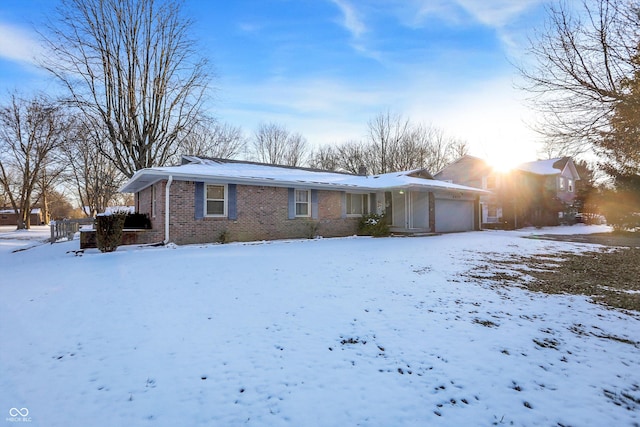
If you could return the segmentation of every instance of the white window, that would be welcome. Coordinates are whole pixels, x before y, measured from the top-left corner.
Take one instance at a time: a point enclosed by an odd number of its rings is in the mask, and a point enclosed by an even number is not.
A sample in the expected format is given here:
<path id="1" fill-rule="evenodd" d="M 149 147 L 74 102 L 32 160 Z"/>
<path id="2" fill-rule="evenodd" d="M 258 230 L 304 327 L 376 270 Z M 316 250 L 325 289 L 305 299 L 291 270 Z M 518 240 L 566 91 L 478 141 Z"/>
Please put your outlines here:
<path id="1" fill-rule="evenodd" d="M 156 187 L 154 183 L 151 188 L 151 209 L 152 217 L 155 218 L 156 216 L 156 196 L 157 198 Z"/>
<path id="2" fill-rule="evenodd" d="M 221 217 L 227 217 L 227 207 L 226 198 L 227 190 L 226 185 L 208 185 L 205 186 L 205 212 L 206 216 Z"/>
<path id="3" fill-rule="evenodd" d="M 566 185 L 565 178 L 561 176 L 560 178 L 559 176 L 559 190 L 564 191 L 566 187 Z"/>
<path id="4" fill-rule="evenodd" d="M 495 189 L 497 186 L 497 180 L 496 176 L 492 175 L 490 175 L 486 177 L 486 189 Z"/>
<path id="5" fill-rule="evenodd" d="M 310 205 L 311 199 L 309 190 L 295 190 L 295 213 L 296 217 L 309 217 L 310 215 L 311 209 Z"/>
<path id="6" fill-rule="evenodd" d="M 346 211 L 347 215 L 354 216 L 359 216 L 368 214 L 369 210 L 369 194 L 358 194 L 346 193 Z"/>
<path id="7" fill-rule="evenodd" d="M 568 191 L 570 192 L 574 192 L 574 183 L 572 179 L 568 179 Z"/>

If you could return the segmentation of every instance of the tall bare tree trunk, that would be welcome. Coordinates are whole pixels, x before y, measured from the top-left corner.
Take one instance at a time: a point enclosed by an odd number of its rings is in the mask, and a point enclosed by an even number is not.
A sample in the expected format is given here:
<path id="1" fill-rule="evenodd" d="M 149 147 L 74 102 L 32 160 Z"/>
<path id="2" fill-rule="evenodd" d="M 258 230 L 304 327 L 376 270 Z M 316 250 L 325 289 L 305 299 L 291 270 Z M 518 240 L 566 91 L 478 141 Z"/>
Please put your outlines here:
<path id="1" fill-rule="evenodd" d="M 59 108 L 44 97 L 29 99 L 20 99 L 13 95 L 8 105 L 0 107 L 0 183 L 8 196 L 14 210 L 19 218 L 18 229 L 30 228 L 31 223 L 30 218 L 34 193 L 47 166 L 47 160 L 60 146 L 65 137 L 67 128 L 66 118 Z"/>
<path id="2" fill-rule="evenodd" d="M 195 43 L 188 35 L 192 23 L 181 15 L 181 2 L 174 0 L 62 0 L 55 23 L 46 37 L 51 53 L 43 65 L 64 85 L 70 96 L 69 101 L 82 112 L 86 121 L 91 124 L 95 133 L 106 133 L 106 139 L 101 152 L 125 175 L 130 178 L 138 169 L 164 165 L 179 149 L 180 142 L 199 121 L 201 105 L 209 80 L 205 59 L 199 56 Z"/>

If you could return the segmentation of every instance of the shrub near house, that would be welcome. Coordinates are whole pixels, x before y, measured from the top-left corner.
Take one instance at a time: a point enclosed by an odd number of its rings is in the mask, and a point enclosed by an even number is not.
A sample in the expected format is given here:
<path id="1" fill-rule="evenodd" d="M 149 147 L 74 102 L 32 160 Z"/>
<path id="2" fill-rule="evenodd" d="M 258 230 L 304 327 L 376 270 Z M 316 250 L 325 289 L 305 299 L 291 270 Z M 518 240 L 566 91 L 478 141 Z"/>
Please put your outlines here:
<path id="1" fill-rule="evenodd" d="M 84 229 L 80 230 L 80 245 L 81 249 L 97 248 L 104 252 L 111 252 L 116 250 L 118 246 L 122 245 L 142 243 L 142 241 L 139 237 L 141 230 L 151 230 L 151 222 L 147 214 L 120 210 L 116 209 L 106 213 L 98 215 L 94 221 L 94 229 Z M 122 224 L 118 223 L 122 220 Z"/>
<path id="2" fill-rule="evenodd" d="M 102 252 L 111 252 L 115 251 L 122 241 L 122 233 L 127 213 L 125 212 L 115 212 L 115 213 L 99 215 L 97 216 L 95 221 L 96 241 L 98 249 Z"/>
<path id="3" fill-rule="evenodd" d="M 363 215 L 358 222 L 358 235 L 367 235 L 375 237 L 382 237 L 390 235 L 390 229 L 388 224 L 383 214 L 379 214 L 371 213 L 372 214 Z"/>

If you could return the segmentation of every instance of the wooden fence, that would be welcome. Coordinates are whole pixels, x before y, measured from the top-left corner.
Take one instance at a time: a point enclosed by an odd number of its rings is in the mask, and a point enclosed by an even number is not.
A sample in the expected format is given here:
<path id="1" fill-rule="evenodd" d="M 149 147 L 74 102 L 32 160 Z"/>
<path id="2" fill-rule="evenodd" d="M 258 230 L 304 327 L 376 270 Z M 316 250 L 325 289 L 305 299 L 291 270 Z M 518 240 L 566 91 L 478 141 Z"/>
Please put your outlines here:
<path id="1" fill-rule="evenodd" d="M 73 219 L 67 220 L 51 221 L 50 225 L 51 235 L 50 242 L 53 243 L 61 239 L 66 238 L 69 240 L 73 240 L 74 234 L 79 231 L 82 225 L 88 225 L 93 224 L 94 220 L 93 218 L 84 218 L 82 219 Z"/>

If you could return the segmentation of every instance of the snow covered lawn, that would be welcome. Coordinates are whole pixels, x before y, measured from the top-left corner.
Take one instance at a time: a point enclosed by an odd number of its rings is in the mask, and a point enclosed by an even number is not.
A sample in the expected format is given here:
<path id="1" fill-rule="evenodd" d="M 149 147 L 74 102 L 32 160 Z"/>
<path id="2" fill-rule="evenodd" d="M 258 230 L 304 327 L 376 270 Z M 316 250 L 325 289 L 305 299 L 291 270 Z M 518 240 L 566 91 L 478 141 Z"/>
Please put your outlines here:
<path id="1" fill-rule="evenodd" d="M 419 426 L 514 425 L 631 426 L 640 424 L 640 318 L 590 303 L 586 297 L 532 293 L 518 288 L 494 287 L 473 281 L 465 273 L 502 254 L 546 254 L 595 248 L 591 245 L 520 238 L 531 231 L 489 231 L 414 238 L 351 238 L 146 248 L 127 247 L 106 255 L 92 249 L 77 257 L 78 241 L 33 246 L 35 241 L 0 237 L 0 425 L 77 426 Z M 543 230 L 562 234 L 602 231 L 602 227 L 577 226 Z"/>

